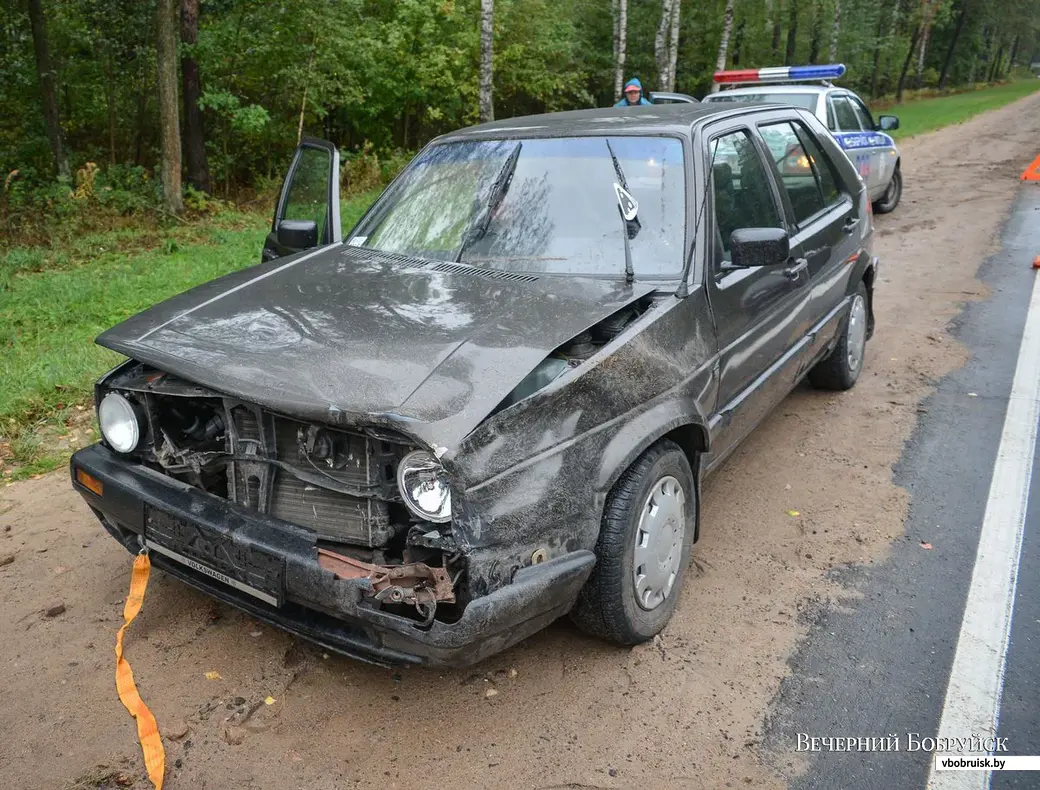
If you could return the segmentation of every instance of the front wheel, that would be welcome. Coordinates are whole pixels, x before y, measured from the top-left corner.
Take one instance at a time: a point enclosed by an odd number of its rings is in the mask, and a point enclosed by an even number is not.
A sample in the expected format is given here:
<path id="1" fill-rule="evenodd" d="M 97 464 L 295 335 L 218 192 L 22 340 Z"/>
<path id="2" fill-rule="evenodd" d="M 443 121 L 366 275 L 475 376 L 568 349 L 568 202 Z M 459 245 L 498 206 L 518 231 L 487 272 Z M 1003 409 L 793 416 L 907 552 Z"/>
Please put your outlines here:
<path id="1" fill-rule="evenodd" d="M 624 473 L 608 497 L 596 550 L 597 562 L 571 613 L 572 620 L 584 631 L 617 644 L 632 645 L 647 641 L 662 631 L 674 612 L 689 559 L 695 526 L 696 496 L 693 473 L 685 454 L 675 443 L 665 440 L 652 446 Z"/>
<path id="2" fill-rule="evenodd" d="M 829 355 L 819 362 L 809 371 L 808 378 L 815 387 L 833 390 L 847 390 L 854 386 L 863 366 L 869 319 L 868 296 L 865 284 L 860 282 L 851 304 L 847 318 L 836 345 Z"/>
<path id="3" fill-rule="evenodd" d="M 901 172 L 900 168 L 897 164 L 893 172 L 893 174 L 886 191 L 878 201 L 874 202 L 873 207 L 874 214 L 885 214 L 894 211 L 900 201 L 903 187 Z"/>

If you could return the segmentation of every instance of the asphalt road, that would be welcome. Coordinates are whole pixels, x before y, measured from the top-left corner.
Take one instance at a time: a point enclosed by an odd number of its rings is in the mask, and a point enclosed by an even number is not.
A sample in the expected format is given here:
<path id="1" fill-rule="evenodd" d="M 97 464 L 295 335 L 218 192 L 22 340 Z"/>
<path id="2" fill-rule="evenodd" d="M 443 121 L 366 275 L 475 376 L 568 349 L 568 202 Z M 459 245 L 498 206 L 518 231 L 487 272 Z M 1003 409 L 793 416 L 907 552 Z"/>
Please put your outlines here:
<path id="1" fill-rule="evenodd" d="M 430 783 L 453 788 L 608 789 L 925 790 L 933 757 L 928 749 L 911 751 L 909 737 L 933 739 L 942 727 L 961 739 L 994 727 L 1012 755 L 1040 754 L 1037 639 L 1040 620 L 1040 483 L 1034 486 L 1016 522 L 1016 496 L 990 496 L 995 467 L 1002 486 L 1040 468 L 1008 447 L 1025 436 L 1019 353 L 1034 278 L 1029 262 L 1040 253 L 1040 184 L 1022 184 L 1017 176 L 1040 151 L 1040 93 L 964 124 L 900 143 L 907 189 L 896 213 L 876 218 L 877 326 L 859 383 L 848 393 L 825 393 L 801 385 L 704 485 L 701 536 L 676 614 L 659 640 L 621 650 L 584 636 L 563 621 L 472 670 L 392 670 L 359 665 L 293 639 L 156 572 L 125 644 L 140 692 L 159 722 L 166 751 L 166 790 L 208 788 L 409 789 Z M 131 557 L 104 533 L 62 473 L 0 488 L 0 788 L 148 788 L 132 721 L 115 694 L 113 645 L 128 588 Z M 799 751 L 800 738 L 883 738 L 896 737 L 899 751 Z M 944 773 L 929 790 L 988 786 L 985 773 Z M 991 787 L 1040 788 L 1040 773 L 997 773 Z"/>
<path id="2" fill-rule="evenodd" d="M 897 737 L 899 751 L 859 751 L 859 746 L 804 752 L 809 767 L 790 784 L 798 790 L 921 788 L 927 784 L 933 753 L 914 744 L 937 735 L 978 546 L 1033 286 L 1038 274 L 1028 264 L 1040 251 L 1040 185 L 1023 184 L 1001 236 L 1001 249 L 983 264 L 978 277 L 990 288 L 990 299 L 969 304 L 951 329 L 973 354 L 967 365 L 938 381 L 935 393 L 923 402 L 921 418 L 897 468 L 897 481 L 912 493 L 904 538 L 895 542 L 889 561 L 870 567 L 835 572 L 848 597 L 844 608 L 820 608 L 809 636 L 792 661 L 793 674 L 784 682 L 774 710 L 768 742 L 779 753 L 812 744 L 806 737 Z M 997 732 L 963 731 L 958 736 L 1005 736 L 1008 755 L 1040 755 L 1040 515 L 1040 457 L 1034 456 L 1017 584 Z M 992 788 L 1040 788 L 1040 772 L 994 772 Z M 985 775 L 958 775 L 962 787 L 982 787 Z"/>

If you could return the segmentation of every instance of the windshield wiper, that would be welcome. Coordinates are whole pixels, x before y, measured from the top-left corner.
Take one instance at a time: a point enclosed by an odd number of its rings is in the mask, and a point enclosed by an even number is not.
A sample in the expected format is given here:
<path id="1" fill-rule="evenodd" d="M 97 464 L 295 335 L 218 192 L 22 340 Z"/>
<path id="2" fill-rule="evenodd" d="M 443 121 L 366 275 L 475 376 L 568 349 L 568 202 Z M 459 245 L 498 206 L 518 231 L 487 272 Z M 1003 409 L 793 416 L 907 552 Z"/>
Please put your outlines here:
<path id="1" fill-rule="evenodd" d="M 512 181 L 522 147 L 522 142 L 518 142 L 496 177 L 491 187 L 488 203 L 484 210 L 477 218 L 472 227 L 466 235 L 454 262 L 460 262 L 465 251 L 471 244 L 480 239 L 485 235 L 495 211 L 501 203 Z"/>
<path id="2" fill-rule="evenodd" d="M 615 171 L 618 180 L 614 185 L 618 203 L 618 207 L 623 223 L 623 235 L 625 258 L 625 267 L 626 283 L 632 283 L 634 279 L 634 272 L 630 244 L 630 240 L 634 238 L 642 228 L 637 217 L 638 209 L 638 204 L 629 191 L 623 171 L 609 141 L 605 140 Z"/>

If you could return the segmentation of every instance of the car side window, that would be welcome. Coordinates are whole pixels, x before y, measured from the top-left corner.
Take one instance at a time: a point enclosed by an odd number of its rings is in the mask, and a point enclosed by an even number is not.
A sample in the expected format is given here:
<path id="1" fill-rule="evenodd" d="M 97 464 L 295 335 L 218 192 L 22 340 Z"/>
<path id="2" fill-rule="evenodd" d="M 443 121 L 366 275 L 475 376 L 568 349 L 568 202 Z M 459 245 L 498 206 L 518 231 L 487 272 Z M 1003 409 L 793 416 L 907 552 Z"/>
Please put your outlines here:
<path id="1" fill-rule="evenodd" d="M 863 130 L 870 131 L 874 129 L 875 125 L 872 117 L 869 111 L 858 97 L 848 96 L 848 100 Z"/>
<path id="2" fill-rule="evenodd" d="M 845 96 L 833 96 L 834 109 L 838 130 L 846 132 L 861 131 L 860 123 L 850 101 Z"/>
<path id="3" fill-rule="evenodd" d="M 783 227 L 765 164 L 748 131 L 741 130 L 720 136 L 711 142 L 709 150 L 712 154 L 712 174 L 715 221 L 715 261 L 717 266 L 731 259 L 730 238 L 733 231 L 742 228 Z"/>
<path id="4" fill-rule="evenodd" d="M 828 129 L 832 132 L 838 131 L 837 121 L 835 115 L 833 98 L 828 98 L 827 103 L 827 123 Z"/>
<path id="5" fill-rule="evenodd" d="M 811 133 L 799 122 L 787 121 L 760 126 L 760 130 L 774 159 L 782 184 L 790 199 L 797 223 L 801 225 L 815 215 L 840 201 L 841 195 L 834 167 Z"/>

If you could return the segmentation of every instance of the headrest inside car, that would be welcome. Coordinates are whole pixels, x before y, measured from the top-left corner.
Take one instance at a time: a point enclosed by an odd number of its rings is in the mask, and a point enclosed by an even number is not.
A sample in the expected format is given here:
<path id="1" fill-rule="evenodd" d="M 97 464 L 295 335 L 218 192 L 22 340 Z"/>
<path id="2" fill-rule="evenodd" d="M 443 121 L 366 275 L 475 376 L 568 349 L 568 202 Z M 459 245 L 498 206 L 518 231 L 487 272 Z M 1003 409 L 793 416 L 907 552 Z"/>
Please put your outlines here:
<path id="1" fill-rule="evenodd" d="M 729 190 L 732 186 L 733 178 L 731 166 L 727 163 L 717 163 L 713 165 L 713 172 L 715 183 L 716 190 Z"/>

